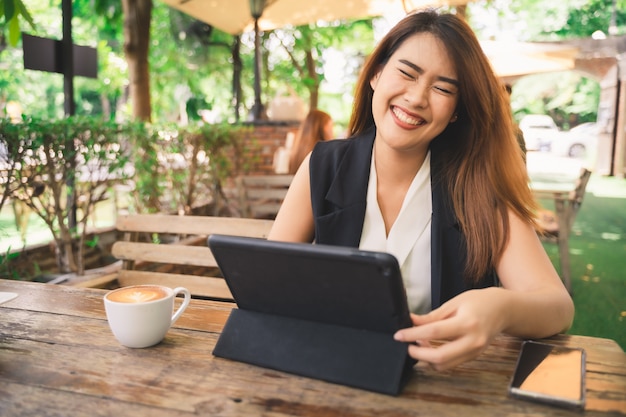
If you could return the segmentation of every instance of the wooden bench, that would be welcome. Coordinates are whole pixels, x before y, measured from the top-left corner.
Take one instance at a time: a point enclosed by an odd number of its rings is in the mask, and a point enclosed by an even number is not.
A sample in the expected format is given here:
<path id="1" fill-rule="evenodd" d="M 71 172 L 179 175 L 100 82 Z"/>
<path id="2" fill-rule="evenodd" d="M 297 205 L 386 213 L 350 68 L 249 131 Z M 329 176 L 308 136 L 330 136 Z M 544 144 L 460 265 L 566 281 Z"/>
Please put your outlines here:
<path id="1" fill-rule="evenodd" d="M 274 219 L 279 210 L 293 178 L 293 175 L 283 174 L 277 175 L 258 175 L 240 176 L 237 180 L 237 186 L 240 198 L 240 205 L 242 213 L 242 217 L 255 218 Z"/>
<path id="2" fill-rule="evenodd" d="M 554 243 L 558 244 L 561 277 L 567 289 L 571 292 L 571 272 L 569 246 L 569 239 L 576 216 L 582 204 L 591 172 L 590 170 L 582 167 L 580 175 L 577 179 L 573 190 L 569 191 L 547 190 L 534 190 L 533 193 L 537 199 L 553 199 L 555 206 L 555 211 L 545 210 L 541 210 L 538 214 L 538 222 L 544 231 L 540 236 L 543 241 Z"/>
<path id="3" fill-rule="evenodd" d="M 75 284 L 76 286 L 106 288 L 152 283 L 172 287 L 183 286 L 189 289 L 193 297 L 198 298 L 225 300 L 232 300 L 232 296 L 218 269 L 217 264 L 210 250 L 206 245 L 206 240 L 209 234 L 222 234 L 266 238 L 273 223 L 273 220 L 203 216 L 186 216 L 155 214 L 125 215 L 119 217 L 116 224 L 117 230 L 124 233 L 123 240 L 116 241 L 112 247 L 112 255 L 123 262 L 120 270 L 97 278 Z M 167 239 L 173 239 L 172 243 L 160 243 Z"/>

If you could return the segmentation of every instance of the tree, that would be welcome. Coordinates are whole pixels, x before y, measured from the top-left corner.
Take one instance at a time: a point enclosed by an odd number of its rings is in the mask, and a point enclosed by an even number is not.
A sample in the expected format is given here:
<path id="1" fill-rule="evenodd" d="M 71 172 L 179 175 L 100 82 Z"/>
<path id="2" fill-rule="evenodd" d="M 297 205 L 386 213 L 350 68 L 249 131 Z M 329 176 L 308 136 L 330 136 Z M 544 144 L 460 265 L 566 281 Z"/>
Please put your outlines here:
<path id="1" fill-rule="evenodd" d="M 326 24 L 305 25 L 293 28 L 276 29 L 271 33 L 265 43 L 266 50 L 274 52 L 269 59 L 269 64 L 271 71 L 267 71 L 267 78 L 272 81 L 268 84 L 267 94 L 272 94 L 286 87 L 298 93 L 300 97 L 308 98 L 309 108 L 314 109 L 320 107 L 320 99 L 322 83 L 326 80 L 326 65 L 331 53 L 341 51 L 341 55 L 346 64 L 342 69 L 343 73 L 340 78 L 344 79 L 346 86 L 353 84 L 364 59 L 364 51 L 368 52 L 374 45 L 374 36 L 372 24 L 372 19 L 351 21 L 338 21 Z M 285 53 L 286 59 L 281 59 L 281 55 L 275 52 L 277 43 Z M 351 87 L 346 87 L 346 93 L 351 93 Z M 341 113 L 333 112 L 337 119 L 343 118 L 337 115 Z"/>
<path id="2" fill-rule="evenodd" d="M 615 12 L 615 27 L 616 31 L 615 36 L 619 33 L 626 33 L 626 0 L 591 0 L 581 7 L 569 9 L 567 19 L 565 25 L 554 33 L 563 38 L 578 37 L 589 37 L 596 31 L 600 30 L 607 36 L 613 21 L 613 12 Z M 615 5 L 615 10 L 613 10 L 613 2 Z"/>
<path id="3" fill-rule="evenodd" d="M 119 32 L 119 24 L 121 19 L 123 30 L 123 50 L 127 63 L 129 84 L 128 85 L 133 118 L 137 120 L 150 121 L 152 117 L 149 58 L 150 32 L 153 4 L 152 0 L 122 0 L 120 13 L 120 3 L 114 0 L 95 0 L 96 15 L 89 13 L 90 2 L 80 1 L 75 2 L 81 7 L 81 18 L 96 21 L 99 28 L 99 37 L 109 41 L 116 39 Z"/>
<path id="4" fill-rule="evenodd" d="M 121 0 L 124 13 L 124 51 L 128 63 L 129 81 L 129 88 L 134 118 L 146 121 L 151 121 L 150 78 L 148 56 L 150 41 L 150 30 L 152 7 L 152 0 Z"/>
<path id="5" fill-rule="evenodd" d="M 322 58 L 322 53 L 323 43 L 315 41 L 320 37 L 321 31 L 316 31 L 314 27 L 306 26 L 301 26 L 294 29 L 291 33 L 287 31 L 275 31 L 273 34 L 279 41 L 281 45 L 289 56 L 290 60 L 297 72 L 297 74 L 308 91 L 309 97 L 309 109 L 315 109 L 318 107 L 319 95 L 319 88 L 322 80 L 323 72 L 322 68 L 323 63 Z"/>
<path id="6" fill-rule="evenodd" d="M 213 115 L 227 115 L 222 120 L 237 121 L 243 98 L 240 81 L 243 68 L 242 58 L 240 54 L 241 43 L 240 38 L 220 31 L 183 13 L 168 7 L 156 7 L 153 13 L 152 33 L 154 41 L 159 47 L 150 50 L 154 88 L 158 92 L 152 95 L 156 107 L 162 109 L 175 104 L 177 111 L 169 113 L 173 115 L 184 112 L 190 124 L 200 120 L 205 111 Z M 180 88 L 184 89 L 189 97 L 178 103 L 176 90 Z M 224 66 L 225 62 L 232 63 L 232 70 L 230 65 Z"/>
<path id="7" fill-rule="evenodd" d="M 558 2 L 543 0 L 490 0 L 489 7 L 490 11 L 498 16 L 498 27 L 503 31 L 509 30 L 514 32 L 520 41 L 548 41 L 568 38 L 587 37 L 599 29 L 607 35 L 615 3 L 617 33 L 626 33 L 626 0 L 575 0 Z M 472 21 L 473 26 L 481 29 L 482 21 Z"/>

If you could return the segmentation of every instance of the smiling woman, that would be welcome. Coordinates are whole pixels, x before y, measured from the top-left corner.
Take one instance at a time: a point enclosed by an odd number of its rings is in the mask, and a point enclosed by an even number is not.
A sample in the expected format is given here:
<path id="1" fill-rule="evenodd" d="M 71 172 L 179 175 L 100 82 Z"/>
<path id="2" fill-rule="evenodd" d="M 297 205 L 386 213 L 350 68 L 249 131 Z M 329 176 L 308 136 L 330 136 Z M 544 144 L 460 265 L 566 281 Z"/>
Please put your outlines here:
<path id="1" fill-rule="evenodd" d="M 409 343 L 409 355 L 438 369 L 448 369 L 477 356 L 500 331 L 523 337 L 543 337 L 566 330 L 573 317 L 573 303 L 542 247 L 534 228 L 534 199 L 529 190 L 527 172 L 515 133 L 507 92 L 494 73 L 469 25 L 456 15 L 427 10 L 405 17 L 381 40 L 362 69 L 357 86 L 348 139 L 318 143 L 296 174 L 270 233 L 269 239 L 347 246 L 392 253 L 400 264 L 414 326 L 395 333 L 396 340 Z M 449 343 L 432 347 L 429 341 L 444 339 Z M 502 286 L 495 287 L 496 274 Z"/>

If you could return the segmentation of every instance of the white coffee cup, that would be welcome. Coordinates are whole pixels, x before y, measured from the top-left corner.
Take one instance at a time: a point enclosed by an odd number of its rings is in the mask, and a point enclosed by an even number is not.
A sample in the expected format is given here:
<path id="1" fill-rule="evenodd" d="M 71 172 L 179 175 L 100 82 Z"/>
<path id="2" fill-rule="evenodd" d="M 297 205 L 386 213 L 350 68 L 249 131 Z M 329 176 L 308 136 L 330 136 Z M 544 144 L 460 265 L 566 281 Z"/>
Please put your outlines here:
<path id="1" fill-rule="evenodd" d="M 186 288 L 178 287 L 174 289 L 158 285 L 136 285 L 113 290 L 104 295 L 104 302 L 108 323 L 115 337 L 122 345 L 132 348 L 142 348 L 152 346 L 162 341 L 169 329 L 185 310 L 190 302 L 191 294 Z M 184 294 L 184 300 L 174 314 L 174 300 L 177 294 Z"/>

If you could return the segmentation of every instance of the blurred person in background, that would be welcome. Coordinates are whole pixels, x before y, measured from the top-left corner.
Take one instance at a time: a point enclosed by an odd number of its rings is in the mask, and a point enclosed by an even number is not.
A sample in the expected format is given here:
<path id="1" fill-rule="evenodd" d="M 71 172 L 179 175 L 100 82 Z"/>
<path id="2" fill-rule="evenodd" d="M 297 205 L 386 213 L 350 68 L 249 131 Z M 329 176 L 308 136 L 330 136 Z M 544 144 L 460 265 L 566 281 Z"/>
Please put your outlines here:
<path id="1" fill-rule="evenodd" d="M 333 121 L 330 115 L 323 111 L 315 109 L 310 111 L 302 122 L 296 135 L 293 147 L 292 146 L 289 162 L 289 174 L 295 174 L 303 160 L 312 150 L 317 142 L 333 139 Z"/>

